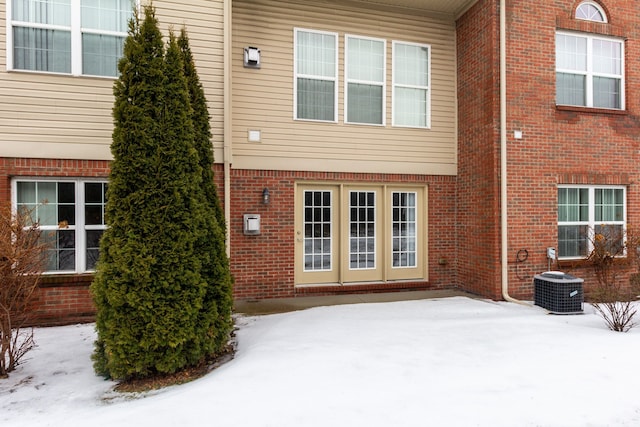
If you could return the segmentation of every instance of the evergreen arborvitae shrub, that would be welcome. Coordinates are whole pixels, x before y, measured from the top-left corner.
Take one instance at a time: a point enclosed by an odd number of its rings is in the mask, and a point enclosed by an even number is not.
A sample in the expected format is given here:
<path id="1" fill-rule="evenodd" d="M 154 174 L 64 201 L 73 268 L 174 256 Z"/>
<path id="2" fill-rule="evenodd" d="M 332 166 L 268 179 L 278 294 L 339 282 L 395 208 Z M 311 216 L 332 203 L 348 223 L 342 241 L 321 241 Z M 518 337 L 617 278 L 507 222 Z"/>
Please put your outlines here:
<path id="1" fill-rule="evenodd" d="M 200 166 L 202 167 L 203 187 L 205 194 L 207 200 L 214 210 L 223 234 L 227 233 L 224 214 L 214 182 L 214 174 L 213 170 L 214 160 L 213 148 L 211 138 L 210 118 L 205 95 L 203 88 L 198 76 L 186 29 L 183 28 L 177 41 L 182 55 L 184 66 L 184 71 L 189 91 L 191 104 L 193 111 L 192 117 L 195 135 L 195 145 L 200 158 Z"/>
<path id="2" fill-rule="evenodd" d="M 232 281 L 225 245 L 226 229 L 224 215 L 214 181 L 213 165 L 214 161 L 210 124 L 210 117 L 207 107 L 205 94 L 197 73 L 186 30 L 183 28 L 177 42 L 181 52 L 191 105 L 195 147 L 198 152 L 202 175 L 201 194 L 207 209 L 204 216 L 203 232 L 197 246 L 202 264 L 202 276 L 208 284 L 198 325 L 201 334 L 209 338 L 205 345 L 205 353 L 219 353 L 226 346 L 232 327 Z"/>
<path id="3" fill-rule="evenodd" d="M 136 17 L 131 23 L 119 68 L 121 75 L 114 85 L 114 127 L 112 149 L 113 158 L 107 196 L 106 216 L 108 226 L 101 241 L 101 253 L 92 289 L 97 307 L 96 325 L 98 337 L 93 358 L 96 372 L 115 379 L 138 378 L 163 373 L 171 373 L 201 361 L 212 352 L 212 330 L 205 334 L 202 325 L 206 309 L 218 320 L 218 311 L 212 302 L 206 259 L 201 253 L 208 224 L 217 224 L 202 194 L 202 170 L 194 143 L 195 136 L 189 94 L 181 53 L 172 34 L 166 53 L 153 6 L 145 6 L 143 21 Z"/>

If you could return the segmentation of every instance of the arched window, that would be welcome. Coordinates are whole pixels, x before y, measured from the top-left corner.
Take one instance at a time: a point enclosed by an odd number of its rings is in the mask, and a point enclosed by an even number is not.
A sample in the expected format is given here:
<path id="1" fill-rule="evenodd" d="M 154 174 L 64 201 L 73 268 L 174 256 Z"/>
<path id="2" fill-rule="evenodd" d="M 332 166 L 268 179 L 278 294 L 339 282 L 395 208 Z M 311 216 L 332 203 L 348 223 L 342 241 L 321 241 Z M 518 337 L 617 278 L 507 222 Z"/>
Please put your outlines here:
<path id="1" fill-rule="evenodd" d="M 583 2 L 576 8 L 575 18 L 578 19 L 590 21 L 606 23 L 607 19 L 606 15 L 604 11 L 600 5 L 594 2 Z"/>

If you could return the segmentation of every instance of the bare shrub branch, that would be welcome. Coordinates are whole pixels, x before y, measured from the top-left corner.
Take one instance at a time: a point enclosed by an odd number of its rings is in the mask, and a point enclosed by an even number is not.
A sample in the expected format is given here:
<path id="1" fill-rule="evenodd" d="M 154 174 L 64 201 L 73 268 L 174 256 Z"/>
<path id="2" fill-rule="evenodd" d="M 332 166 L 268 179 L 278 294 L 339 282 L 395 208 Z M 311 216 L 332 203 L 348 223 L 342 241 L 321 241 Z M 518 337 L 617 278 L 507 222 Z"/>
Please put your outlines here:
<path id="1" fill-rule="evenodd" d="M 637 324 L 634 319 L 638 308 L 634 303 L 640 293 L 640 236 L 630 227 L 625 233 L 620 227 L 603 225 L 597 228 L 593 238 L 593 250 L 588 258 L 594 270 L 597 282 L 590 295 L 593 302 L 591 304 L 599 315 L 603 318 L 608 328 L 614 331 L 627 332 Z M 623 278 L 623 274 L 630 269 L 634 271 L 627 283 Z"/>
<path id="2" fill-rule="evenodd" d="M 30 303 L 37 287 L 45 264 L 46 245 L 40 242 L 40 230 L 37 223 L 31 221 L 29 212 L 13 216 L 10 205 L 1 203 L 0 208 L 0 378 L 5 377 L 17 366 L 24 355 L 34 346 L 33 329 L 23 327 L 28 323 L 31 308 Z"/>

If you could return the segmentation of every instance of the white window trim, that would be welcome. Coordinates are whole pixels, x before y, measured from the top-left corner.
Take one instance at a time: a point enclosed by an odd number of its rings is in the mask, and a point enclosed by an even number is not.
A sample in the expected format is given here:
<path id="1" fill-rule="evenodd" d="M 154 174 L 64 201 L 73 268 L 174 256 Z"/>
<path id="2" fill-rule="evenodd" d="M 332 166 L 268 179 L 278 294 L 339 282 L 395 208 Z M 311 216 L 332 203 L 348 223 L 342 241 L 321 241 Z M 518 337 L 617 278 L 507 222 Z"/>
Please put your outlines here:
<path id="1" fill-rule="evenodd" d="M 338 64 L 339 51 L 338 40 L 339 36 L 338 33 L 325 31 L 321 31 L 303 28 L 294 27 L 294 41 L 293 64 L 293 91 L 294 95 L 293 110 L 293 119 L 296 120 L 317 122 L 326 123 L 338 123 Z M 335 63 L 334 78 L 332 79 L 324 77 L 320 79 L 318 76 L 310 75 L 298 75 L 297 67 L 298 49 L 298 32 L 306 32 L 333 36 L 335 40 Z M 297 118 L 298 106 L 297 81 L 298 77 L 309 78 L 334 82 L 334 119 L 329 121 L 325 120 L 310 119 L 304 118 Z"/>
<path id="2" fill-rule="evenodd" d="M 588 221 L 557 221 L 557 227 L 562 226 L 580 226 L 584 225 L 588 226 L 587 247 L 588 255 L 593 249 L 593 241 L 596 225 L 603 224 L 622 225 L 624 234 L 627 229 L 627 190 L 625 186 L 607 185 L 586 185 L 574 184 L 570 185 L 566 185 L 558 185 L 557 190 L 565 188 L 571 188 L 588 189 L 589 193 L 588 217 Z M 623 193 L 623 221 L 609 221 L 596 223 L 595 218 L 595 189 L 622 189 Z M 558 259 L 563 260 L 575 260 L 586 259 L 582 256 L 559 256 Z"/>
<path id="3" fill-rule="evenodd" d="M 586 105 L 558 104 L 556 105 L 564 105 L 591 108 L 608 109 L 618 111 L 623 111 L 626 109 L 625 102 L 625 41 L 619 38 L 575 32 L 565 31 L 556 31 L 556 34 L 565 35 L 575 37 L 581 37 L 587 39 L 587 70 L 584 72 L 573 70 L 569 70 L 556 67 L 556 73 L 562 73 L 586 76 Z M 604 40 L 619 43 L 621 47 L 621 75 L 613 74 L 595 73 L 593 70 L 593 40 Z M 593 76 L 615 78 L 621 80 L 620 97 L 620 108 L 593 107 Z"/>
<path id="4" fill-rule="evenodd" d="M 392 84 L 393 88 L 392 103 L 392 126 L 397 127 L 427 129 L 431 129 L 431 79 L 432 75 L 431 70 L 431 45 L 427 44 L 416 43 L 394 40 L 392 42 Z M 395 80 L 396 73 L 395 66 L 396 45 L 408 45 L 422 47 L 428 49 L 427 87 L 401 84 L 397 84 Z M 396 124 L 395 110 L 396 94 L 396 87 L 402 87 L 426 90 L 427 96 L 426 126 L 418 126 L 400 125 Z"/>
<path id="5" fill-rule="evenodd" d="M 118 78 L 117 76 L 108 76 L 85 74 L 82 73 L 82 35 L 84 32 L 94 34 L 101 34 L 113 36 L 128 37 L 128 32 L 117 32 L 102 30 L 86 30 L 81 28 L 81 0 L 71 0 L 70 11 L 71 9 L 70 25 L 69 27 L 57 25 L 33 23 L 18 21 L 13 20 L 12 0 L 6 0 L 6 67 L 7 71 L 14 71 L 27 73 L 61 75 L 67 76 L 71 75 L 76 77 L 81 76 L 114 80 Z M 49 71 L 36 70 L 14 69 L 13 44 L 13 30 L 14 26 L 45 29 L 70 31 L 71 35 L 71 73 L 64 73 Z M 135 0 L 135 8 L 140 14 L 140 0 Z"/>
<path id="6" fill-rule="evenodd" d="M 94 178 L 87 178 L 71 179 L 62 177 L 58 178 L 41 177 L 15 177 L 11 183 L 11 204 L 13 213 L 16 214 L 17 202 L 17 182 L 51 182 L 60 183 L 62 182 L 75 184 L 75 225 L 70 225 L 69 229 L 75 231 L 76 240 L 75 257 L 75 270 L 44 271 L 43 274 L 48 275 L 72 274 L 90 273 L 96 271 L 86 269 L 86 230 L 105 230 L 107 226 L 93 225 L 86 226 L 84 209 L 85 203 L 85 194 L 84 183 L 108 183 L 108 179 Z M 56 231 L 60 228 L 56 226 L 39 226 L 43 230 Z"/>
<path id="7" fill-rule="evenodd" d="M 587 21 L 591 22 L 604 23 L 608 23 L 608 19 L 607 15 L 601 5 L 595 2 L 589 1 L 586 1 L 582 2 L 577 6 L 576 11 L 575 19 Z M 578 10 L 583 6 L 587 6 L 588 5 L 592 6 L 598 10 L 603 18 L 603 21 L 596 21 L 578 17 L 577 14 Z"/>
<path id="8" fill-rule="evenodd" d="M 351 124 L 369 126 L 386 126 L 386 89 L 387 67 L 387 60 L 386 55 L 387 47 L 387 43 L 385 39 L 362 36 L 349 34 L 345 34 L 344 39 L 344 114 L 345 118 L 344 120 L 346 124 Z M 383 76 L 382 83 L 375 81 L 352 79 L 348 79 L 348 39 L 354 39 L 369 40 L 383 43 Z M 382 87 L 382 123 L 366 123 L 351 121 L 349 121 L 348 112 L 348 87 L 349 83 L 363 84 L 370 85 L 374 85 Z"/>

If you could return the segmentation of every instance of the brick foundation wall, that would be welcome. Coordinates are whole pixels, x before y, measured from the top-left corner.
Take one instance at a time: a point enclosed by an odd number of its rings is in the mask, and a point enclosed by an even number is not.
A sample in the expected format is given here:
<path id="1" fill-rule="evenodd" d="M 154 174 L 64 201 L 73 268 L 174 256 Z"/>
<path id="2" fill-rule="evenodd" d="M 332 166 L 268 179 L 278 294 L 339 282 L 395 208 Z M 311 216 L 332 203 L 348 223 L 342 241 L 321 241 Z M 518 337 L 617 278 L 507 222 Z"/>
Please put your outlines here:
<path id="1" fill-rule="evenodd" d="M 287 297 L 312 294 L 325 294 L 354 291 L 350 286 L 335 288 L 295 289 L 294 284 L 294 226 L 295 214 L 294 209 L 295 183 L 305 181 L 339 183 L 419 183 L 428 185 L 429 214 L 428 218 L 429 264 L 429 282 L 399 285 L 393 283 L 368 285 L 356 289 L 361 292 L 451 287 L 456 285 L 455 186 L 455 177 L 371 174 L 276 171 L 232 170 L 231 185 L 231 204 L 232 216 L 230 224 L 232 272 L 235 278 L 234 291 L 235 297 L 241 299 Z M 243 235 L 243 217 L 245 213 L 261 214 L 261 234 L 256 236 Z M 267 205 L 262 204 L 261 197 L 264 188 L 269 188 L 272 201 Z"/>
<path id="2" fill-rule="evenodd" d="M 31 320 L 32 324 L 50 326 L 77 323 L 91 322 L 95 320 L 96 311 L 89 288 L 94 275 L 88 274 L 69 276 L 44 276 L 34 296 L 32 303 L 33 310 Z"/>
<path id="3" fill-rule="evenodd" d="M 361 293 L 404 290 L 449 288 L 457 285 L 456 272 L 457 247 L 456 242 L 455 177 L 440 176 L 330 173 L 271 171 L 232 170 L 231 199 L 232 218 L 228 225 L 231 241 L 231 267 L 235 279 L 234 296 L 241 299 L 253 299 L 357 292 Z M 412 183 L 428 185 L 429 216 L 428 221 L 429 257 L 428 261 L 429 281 L 362 285 L 337 288 L 294 288 L 294 183 L 304 181 L 342 183 Z M 33 301 L 35 323 L 41 325 L 58 325 L 92 320 L 95 312 L 89 290 L 92 274 L 75 275 L 45 275 Z M 99 161 L 55 160 L 0 158 L 0 196 L 3 203 L 10 201 L 11 179 L 15 177 L 108 177 L 109 162 Z M 262 233 L 258 236 L 244 236 L 242 222 L 244 213 L 257 213 L 262 215 Z M 215 165 L 215 179 L 219 189 L 223 189 L 224 178 L 222 165 Z M 260 203 L 263 188 L 270 188 L 271 202 L 268 206 Z M 220 198 L 224 202 L 224 191 L 219 191 Z"/>

